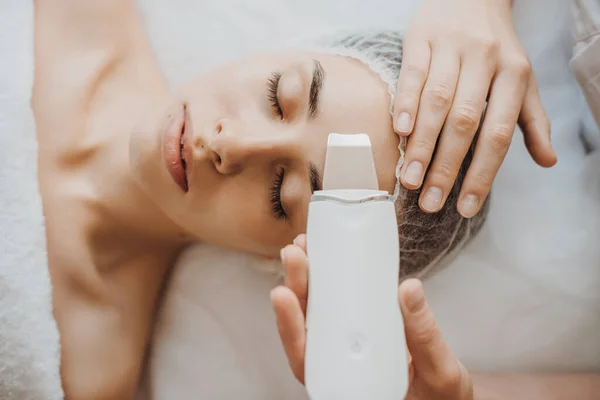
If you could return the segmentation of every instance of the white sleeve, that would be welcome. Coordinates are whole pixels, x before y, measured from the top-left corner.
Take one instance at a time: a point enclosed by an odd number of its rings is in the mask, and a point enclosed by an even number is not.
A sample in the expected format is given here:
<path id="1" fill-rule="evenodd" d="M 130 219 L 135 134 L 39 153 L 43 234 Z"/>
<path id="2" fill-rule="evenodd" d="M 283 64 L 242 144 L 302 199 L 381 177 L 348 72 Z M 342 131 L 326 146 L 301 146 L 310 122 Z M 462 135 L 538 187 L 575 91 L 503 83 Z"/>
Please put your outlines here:
<path id="1" fill-rule="evenodd" d="M 574 52 L 570 65 L 581 87 L 596 125 L 588 123 L 584 130 L 585 138 L 589 144 L 596 148 L 600 148 L 600 25 L 600 0 L 572 0 L 572 5 L 574 20 L 573 26 L 574 30 Z"/>

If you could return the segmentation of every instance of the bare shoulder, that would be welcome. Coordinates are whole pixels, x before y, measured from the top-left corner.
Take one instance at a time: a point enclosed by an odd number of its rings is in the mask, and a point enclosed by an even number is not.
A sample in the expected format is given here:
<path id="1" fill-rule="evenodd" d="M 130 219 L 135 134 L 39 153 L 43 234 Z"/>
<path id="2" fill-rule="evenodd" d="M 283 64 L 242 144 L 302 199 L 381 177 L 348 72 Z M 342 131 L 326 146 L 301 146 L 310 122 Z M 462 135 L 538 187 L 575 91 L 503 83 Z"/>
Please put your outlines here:
<path id="1" fill-rule="evenodd" d="M 170 252 L 155 251 L 142 253 L 136 250 L 141 245 L 119 246 L 118 250 L 111 246 L 113 241 L 124 241 L 123 237 L 113 238 L 93 230 L 94 223 L 81 215 L 75 207 L 62 207 L 63 213 L 53 213 L 47 227 L 50 268 L 53 287 L 53 305 L 61 342 L 61 376 L 64 390 L 69 399 L 132 399 L 141 373 L 144 354 L 151 330 L 152 318 L 159 295 L 174 255 Z M 78 224 L 71 223 L 78 218 Z"/>
<path id="2" fill-rule="evenodd" d="M 65 64 L 73 63 L 77 65 L 94 66 L 93 70 L 103 70 L 110 73 L 110 67 L 132 62 L 139 58 L 152 58 L 148 38 L 138 10 L 133 0 L 37 0 L 34 7 L 34 47 L 36 62 L 36 71 L 42 72 L 42 76 L 63 73 Z M 75 80 L 86 73 L 82 70 L 81 74 L 69 75 Z"/>
<path id="3" fill-rule="evenodd" d="M 107 105 L 118 108 L 120 100 L 127 101 L 127 96 L 144 95 L 144 91 L 158 90 L 163 86 L 162 76 L 157 66 L 141 17 L 133 0 L 37 0 L 35 6 L 34 61 L 35 65 L 34 86 L 31 100 L 39 135 L 49 131 L 53 135 L 75 128 L 88 115 Z"/>

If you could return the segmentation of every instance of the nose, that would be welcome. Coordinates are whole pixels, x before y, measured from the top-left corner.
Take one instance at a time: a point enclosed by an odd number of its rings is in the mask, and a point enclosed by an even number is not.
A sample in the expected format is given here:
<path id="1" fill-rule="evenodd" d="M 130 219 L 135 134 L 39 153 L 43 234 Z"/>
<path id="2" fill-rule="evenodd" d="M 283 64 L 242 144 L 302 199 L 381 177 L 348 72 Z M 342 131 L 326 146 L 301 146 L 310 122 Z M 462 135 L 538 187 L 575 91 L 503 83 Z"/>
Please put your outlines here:
<path id="1" fill-rule="evenodd" d="M 297 156 L 299 149 L 299 144 L 291 137 L 280 132 L 267 132 L 265 128 L 256 127 L 257 131 L 248 128 L 240 122 L 232 120 L 222 120 L 217 123 L 214 134 L 206 143 L 205 147 L 214 166 L 222 175 L 238 174 L 252 163 L 257 162 L 263 163 L 270 162 L 278 159 L 283 160 Z"/>

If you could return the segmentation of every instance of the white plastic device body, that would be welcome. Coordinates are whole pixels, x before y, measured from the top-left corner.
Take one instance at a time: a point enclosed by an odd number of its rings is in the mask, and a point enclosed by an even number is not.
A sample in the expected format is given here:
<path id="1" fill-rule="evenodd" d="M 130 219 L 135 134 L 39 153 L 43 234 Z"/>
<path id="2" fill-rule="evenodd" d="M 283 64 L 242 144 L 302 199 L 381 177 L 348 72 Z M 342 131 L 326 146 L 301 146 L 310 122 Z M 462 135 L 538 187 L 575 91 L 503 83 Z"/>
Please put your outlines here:
<path id="1" fill-rule="evenodd" d="M 408 385 L 407 357 L 403 322 L 398 300 L 399 254 L 399 240 L 393 199 L 388 192 L 379 190 L 369 138 L 363 134 L 350 135 L 330 134 L 322 190 L 314 193 L 309 206 L 307 233 L 307 252 L 309 263 L 309 291 L 307 309 L 307 335 L 305 365 L 305 383 L 310 400 L 399 400 L 405 397 Z"/>

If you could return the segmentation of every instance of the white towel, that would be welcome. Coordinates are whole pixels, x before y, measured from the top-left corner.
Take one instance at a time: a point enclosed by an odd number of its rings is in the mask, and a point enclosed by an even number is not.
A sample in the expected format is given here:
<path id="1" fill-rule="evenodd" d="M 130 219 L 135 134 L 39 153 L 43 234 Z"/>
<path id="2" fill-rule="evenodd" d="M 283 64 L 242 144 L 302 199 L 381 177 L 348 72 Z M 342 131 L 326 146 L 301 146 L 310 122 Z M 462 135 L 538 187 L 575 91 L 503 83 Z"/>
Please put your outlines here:
<path id="1" fill-rule="evenodd" d="M 0 400 L 57 400 L 63 398 L 59 375 L 59 352 L 58 331 L 52 315 L 51 290 L 47 265 L 42 207 L 37 184 L 37 146 L 33 119 L 29 104 L 33 78 L 33 1 L 0 0 L 0 224 Z"/>

